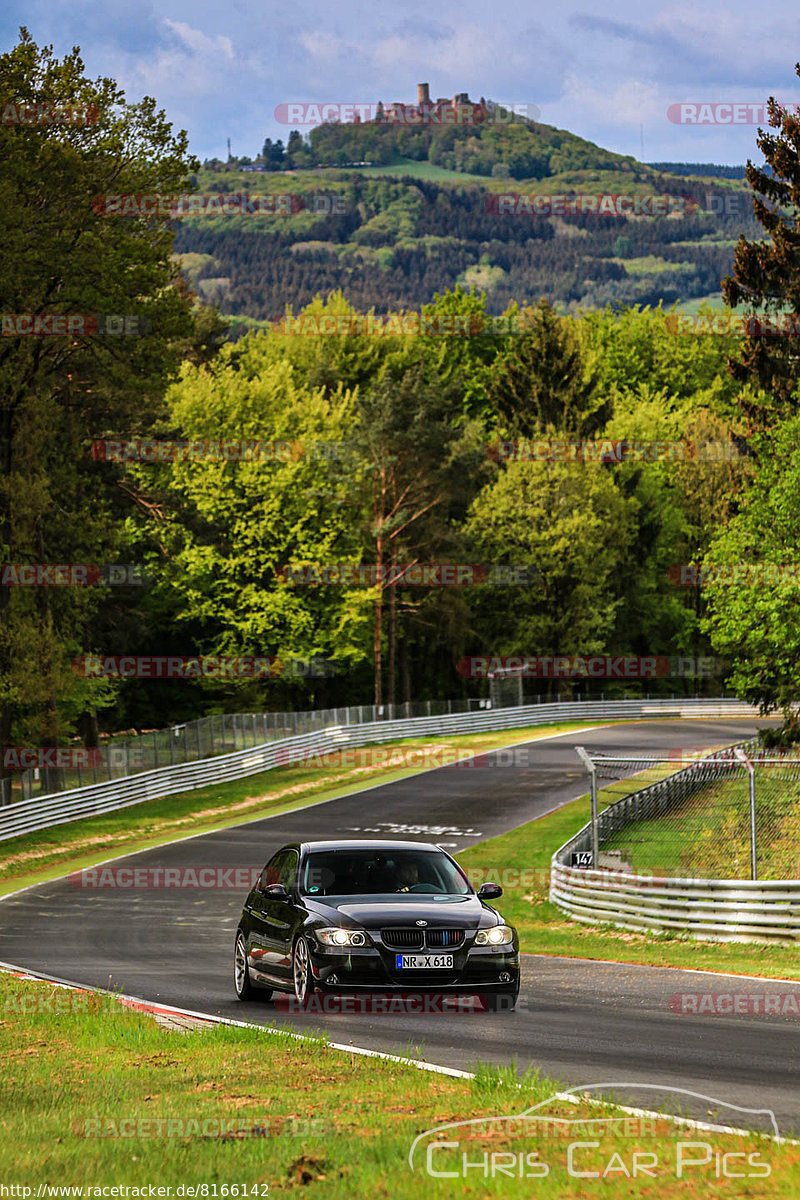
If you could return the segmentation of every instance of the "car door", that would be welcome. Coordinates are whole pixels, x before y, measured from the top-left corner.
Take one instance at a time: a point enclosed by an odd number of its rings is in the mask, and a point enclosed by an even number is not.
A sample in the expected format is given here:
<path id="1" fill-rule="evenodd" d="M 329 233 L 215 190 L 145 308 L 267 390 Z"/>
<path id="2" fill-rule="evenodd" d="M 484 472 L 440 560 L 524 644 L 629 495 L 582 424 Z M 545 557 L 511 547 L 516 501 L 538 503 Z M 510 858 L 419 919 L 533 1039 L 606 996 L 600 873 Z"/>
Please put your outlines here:
<path id="1" fill-rule="evenodd" d="M 280 883 L 281 877 L 281 867 L 287 856 L 287 850 L 280 850 L 266 864 L 249 899 L 250 935 L 248 940 L 249 962 L 254 971 L 265 975 L 273 981 L 278 978 L 276 964 L 279 957 L 275 940 L 274 919 L 268 898 L 264 890 L 268 885 Z"/>
<path id="2" fill-rule="evenodd" d="M 287 983 L 292 979 L 291 957 L 295 932 L 302 920 L 302 912 L 295 903 L 297 875 L 299 856 L 296 850 L 288 849 L 278 853 L 268 866 L 265 888 L 272 884 L 282 884 L 289 894 L 287 899 L 270 896 L 267 891 L 261 894 L 261 917 L 265 970 L 274 978 Z"/>

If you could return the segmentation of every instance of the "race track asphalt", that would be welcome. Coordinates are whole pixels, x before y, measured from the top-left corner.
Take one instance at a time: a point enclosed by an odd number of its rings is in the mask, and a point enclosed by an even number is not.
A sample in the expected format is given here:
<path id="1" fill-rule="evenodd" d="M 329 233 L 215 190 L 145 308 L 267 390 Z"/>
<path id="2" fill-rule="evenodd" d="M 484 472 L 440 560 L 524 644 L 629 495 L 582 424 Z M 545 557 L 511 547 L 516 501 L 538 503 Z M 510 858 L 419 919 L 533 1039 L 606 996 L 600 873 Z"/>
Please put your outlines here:
<path id="1" fill-rule="evenodd" d="M 708 1120 L 710 1112 L 733 1124 L 765 1126 L 765 1120 L 685 1097 L 655 1093 L 639 1085 L 687 1089 L 745 1109 L 772 1109 L 784 1136 L 800 1129 L 800 1015 L 683 1013 L 675 997 L 685 992 L 795 993 L 800 1013 L 800 984 L 775 984 L 661 968 L 526 955 L 519 1004 L 514 1013 L 460 1012 L 456 1014 L 278 1013 L 269 1001 L 240 1005 L 232 988 L 232 941 L 246 890 L 228 887 L 84 888 L 62 879 L 36 886 L 0 901 L 0 960 L 86 985 L 117 988 L 128 994 L 197 1011 L 266 1024 L 289 1024 L 300 1031 L 326 1029 L 332 1040 L 469 1070 L 480 1061 L 535 1067 L 571 1086 L 614 1080 L 619 1097 L 654 1108 L 661 1102 Z M 446 767 L 368 789 L 353 795 L 152 849 L 114 862 L 114 867 L 210 869 L 221 874 L 240 867 L 259 868 L 285 841 L 321 838 L 386 836 L 438 842 L 457 853 L 482 839 L 506 832 L 586 792 L 586 775 L 574 751 L 575 744 L 607 752 L 644 753 L 715 746 L 745 739 L 762 723 L 754 720 L 653 720 L 576 731 L 483 756 L 476 767 Z"/>

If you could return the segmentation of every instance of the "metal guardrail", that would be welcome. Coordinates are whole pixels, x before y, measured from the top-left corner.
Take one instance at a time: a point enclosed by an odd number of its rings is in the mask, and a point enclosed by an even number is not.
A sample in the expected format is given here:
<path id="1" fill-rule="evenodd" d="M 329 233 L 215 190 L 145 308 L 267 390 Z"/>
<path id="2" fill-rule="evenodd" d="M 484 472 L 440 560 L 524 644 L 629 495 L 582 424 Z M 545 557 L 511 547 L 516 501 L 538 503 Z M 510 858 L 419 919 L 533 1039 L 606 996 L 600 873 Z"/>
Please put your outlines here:
<path id="1" fill-rule="evenodd" d="M 407 738 L 489 731 L 572 721 L 602 721 L 639 718 L 753 717 L 759 710 L 742 701 L 701 699 L 651 700 L 551 703 L 357 724 L 332 724 L 326 728 L 212 758 L 166 767 L 107 782 L 11 804 L 0 809 L 0 841 L 28 833 L 200 787 L 243 778 L 346 745 L 355 747 Z"/>
<path id="2" fill-rule="evenodd" d="M 573 853 L 592 850 L 591 821 L 556 851 L 551 860 L 550 900 L 575 919 L 587 923 L 604 923 L 632 931 L 680 931 L 698 938 L 719 941 L 794 942 L 800 940 L 800 880 L 765 881 L 646 876 L 600 868 L 575 868 L 567 864 Z M 657 818 L 712 782 L 742 768 L 731 746 L 607 807 L 597 818 L 599 839 L 637 820 Z M 754 743 L 741 743 L 743 749 L 753 748 Z"/>
<path id="3" fill-rule="evenodd" d="M 491 706 L 488 700 L 451 700 L 409 702 L 397 705 L 361 705 L 306 711 L 217 714 L 107 742 L 93 751 L 94 760 L 90 766 L 31 768 L 0 781 L 0 805 L 123 779 L 133 775 L 190 762 L 196 762 L 325 728 L 332 724 L 354 724 L 465 712 Z"/>

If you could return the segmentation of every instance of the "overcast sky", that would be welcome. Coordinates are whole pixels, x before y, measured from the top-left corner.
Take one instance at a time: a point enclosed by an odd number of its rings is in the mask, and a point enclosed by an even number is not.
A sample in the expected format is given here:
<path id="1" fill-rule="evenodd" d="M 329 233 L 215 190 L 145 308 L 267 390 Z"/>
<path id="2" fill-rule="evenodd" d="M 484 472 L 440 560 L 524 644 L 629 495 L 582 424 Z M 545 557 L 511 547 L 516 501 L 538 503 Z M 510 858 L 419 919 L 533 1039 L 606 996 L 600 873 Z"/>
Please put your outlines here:
<path id="1" fill-rule="evenodd" d="M 612 6 L 587 0 L 556 6 L 513 0 L 492 4 L 463 0 L 447 5 L 411 0 L 403 4 L 308 0 L 278 3 L 273 0 L 160 0 L 156 5 L 146 0 L 11 0 L 0 19 L 4 48 L 11 48 L 23 23 L 39 44 L 52 43 L 58 55 L 79 44 L 89 74 L 114 76 L 131 100 L 152 94 L 176 127 L 188 129 L 192 151 L 201 158 L 225 155 L 228 136 L 235 154 L 258 154 L 266 136 L 287 138 L 290 128 L 275 121 L 275 106 L 292 101 L 367 102 L 415 99 L 417 82 L 429 81 L 433 97 L 458 92 L 538 107 L 542 121 L 571 131 L 612 150 L 652 161 L 709 161 L 738 164 L 757 156 L 754 124 L 692 126 L 670 121 L 666 110 L 674 103 L 762 103 L 770 93 L 786 103 L 800 100 L 794 63 L 800 56 L 800 11 L 786 0 L 757 5 L 741 0 L 706 3 L 653 3 L 646 7 L 624 0 Z"/>

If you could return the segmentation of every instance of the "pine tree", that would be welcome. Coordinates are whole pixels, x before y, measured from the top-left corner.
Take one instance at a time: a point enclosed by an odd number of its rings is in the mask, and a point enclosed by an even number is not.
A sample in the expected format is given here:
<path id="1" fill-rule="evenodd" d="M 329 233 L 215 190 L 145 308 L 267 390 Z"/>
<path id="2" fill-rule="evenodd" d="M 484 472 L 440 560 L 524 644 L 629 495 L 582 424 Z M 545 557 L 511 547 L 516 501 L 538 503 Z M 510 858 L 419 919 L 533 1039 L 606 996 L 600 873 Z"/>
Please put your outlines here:
<path id="1" fill-rule="evenodd" d="M 770 313 L 787 308 L 793 313 L 800 312 L 800 150 L 800 113 L 786 110 L 771 97 L 768 106 L 770 126 L 777 132 L 759 130 L 757 144 L 768 164 L 760 169 L 748 160 L 745 176 L 752 190 L 754 214 L 768 236 L 766 240 L 748 241 L 742 234 L 736 246 L 733 273 L 722 281 L 723 296 L 732 308 L 743 305 Z M 741 404 L 753 427 L 766 427 L 798 407 L 791 397 L 797 385 L 800 353 L 796 337 L 776 336 L 762 321 L 745 321 L 745 339 L 738 359 L 729 359 L 729 368 L 737 381 L 755 384 L 770 395 L 766 406 L 750 399 Z M 781 320 L 776 332 L 786 331 L 794 323 Z M 800 77 L 800 62 L 794 68 Z"/>

